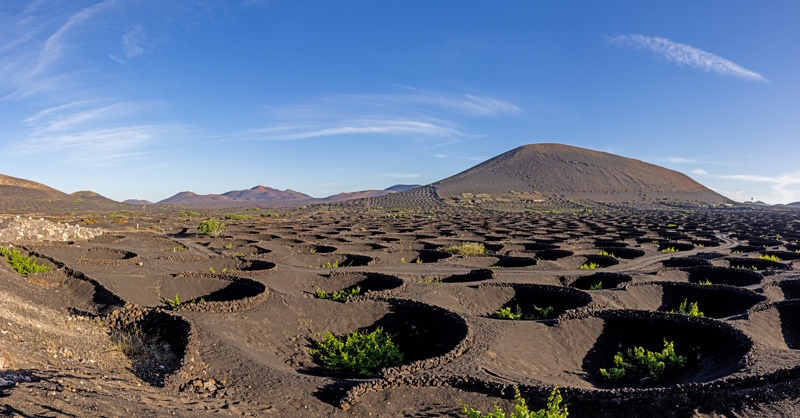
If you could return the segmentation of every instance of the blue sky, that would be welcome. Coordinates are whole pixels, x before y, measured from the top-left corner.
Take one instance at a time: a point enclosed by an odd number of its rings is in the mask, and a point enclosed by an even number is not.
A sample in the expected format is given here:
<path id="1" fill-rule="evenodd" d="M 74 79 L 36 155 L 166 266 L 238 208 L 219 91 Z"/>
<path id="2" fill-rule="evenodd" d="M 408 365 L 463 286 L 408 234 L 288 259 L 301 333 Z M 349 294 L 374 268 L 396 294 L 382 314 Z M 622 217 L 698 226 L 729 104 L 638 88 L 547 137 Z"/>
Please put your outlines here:
<path id="1" fill-rule="evenodd" d="M 292 1 L 0 1 L 0 173 L 37 181 L 67 192 L 90 189 L 116 200 L 131 198 L 160 200 L 178 192 L 217 193 L 260 185 L 300 191 L 319 197 L 346 191 L 381 189 L 399 183 L 431 183 L 520 145 L 538 142 L 556 142 L 611 152 L 675 169 L 735 200 L 762 200 L 773 204 L 800 201 L 800 24 L 800 1 L 575 2 L 367 1 L 330 2 Z"/>

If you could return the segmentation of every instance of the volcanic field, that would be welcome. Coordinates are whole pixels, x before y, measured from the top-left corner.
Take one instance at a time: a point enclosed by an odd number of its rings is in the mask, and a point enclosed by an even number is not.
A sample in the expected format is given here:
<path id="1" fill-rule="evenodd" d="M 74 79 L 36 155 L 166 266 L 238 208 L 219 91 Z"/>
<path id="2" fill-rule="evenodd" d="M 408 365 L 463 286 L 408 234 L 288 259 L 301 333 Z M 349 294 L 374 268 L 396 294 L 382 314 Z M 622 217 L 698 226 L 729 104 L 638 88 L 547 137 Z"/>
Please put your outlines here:
<path id="1" fill-rule="evenodd" d="M 0 178 L 1 229 L 27 219 L 102 229 L 104 234 L 90 239 L 9 239 L 0 245 L 48 267 L 50 271 L 21 275 L 4 261 L 0 269 L 0 412 L 15 416 L 196 416 L 211 413 L 226 416 L 465 416 L 462 408 L 513 410 L 516 389 L 532 409 L 540 409 L 556 387 L 571 416 L 791 416 L 800 412 L 800 211 L 736 205 L 676 172 L 608 154 L 555 145 L 520 148 L 434 185 L 377 196 L 275 207 L 258 201 L 230 206 L 124 205 L 84 192 L 83 199 L 15 178 Z M 313 350 L 326 337 L 385 330 L 402 354 L 401 362 L 369 374 L 330 369 Z M 668 341 L 684 362 L 661 376 L 609 378 L 602 372 L 613 367 L 615 356 L 633 347 L 660 353 Z M 207 235 L 197 228 L 207 219 L 221 220 L 226 228 Z M 684 314 L 686 303 L 692 303 L 702 315 Z M 321 297 L 341 291 L 347 296 L 338 301 Z M 518 313 L 516 319 L 501 319 L 499 312 Z"/>

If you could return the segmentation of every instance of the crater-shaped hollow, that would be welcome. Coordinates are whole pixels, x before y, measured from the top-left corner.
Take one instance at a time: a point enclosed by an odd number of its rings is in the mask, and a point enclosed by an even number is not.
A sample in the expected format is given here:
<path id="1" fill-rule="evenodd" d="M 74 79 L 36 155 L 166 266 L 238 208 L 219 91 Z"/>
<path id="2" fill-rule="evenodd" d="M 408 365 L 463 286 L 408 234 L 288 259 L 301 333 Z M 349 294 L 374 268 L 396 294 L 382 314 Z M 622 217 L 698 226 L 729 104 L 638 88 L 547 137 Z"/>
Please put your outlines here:
<path id="1" fill-rule="evenodd" d="M 464 274 L 453 275 L 446 277 L 441 280 L 442 283 L 458 283 L 475 282 L 480 281 L 489 280 L 493 279 L 494 275 L 494 271 L 490 269 L 476 269 Z"/>
<path id="2" fill-rule="evenodd" d="M 462 318 L 453 312 L 427 304 L 405 300 L 396 300 L 388 303 L 388 312 L 372 324 L 354 331 L 371 332 L 380 327 L 389 334 L 403 356 L 403 365 L 439 357 L 445 357 L 459 345 L 468 335 L 468 326 Z M 325 371 L 316 359 L 317 368 L 308 371 L 317 374 L 344 375 L 340 373 Z"/>
<path id="3" fill-rule="evenodd" d="M 763 276 L 757 272 L 745 269 L 718 267 L 697 267 L 695 268 L 688 268 L 688 280 L 693 283 L 702 283 L 711 282 L 711 284 L 719 284 L 742 287 L 755 285 L 761 283 Z"/>
<path id="4" fill-rule="evenodd" d="M 491 267 L 506 268 L 521 268 L 528 267 L 536 265 L 537 261 L 535 258 L 523 257 L 499 256 L 497 261 Z"/>
<path id="5" fill-rule="evenodd" d="M 341 290 L 351 290 L 358 286 L 361 290 L 362 295 L 372 292 L 377 292 L 389 290 L 397 288 L 403 285 L 402 279 L 394 276 L 384 274 L 369 272 L 333 272 L 328 279 L 318 286 L 327 293 L 330 293 Z"/>
<path id="6" fill-rule="evenodd" d="M 579 290 L 567 287 L 535 284 L 508 284 L 514 291 L 514 296 L 502 305 L 488 314 L 491 318 L 497 310 L 504 308 L 510 308 L 511 312 L 516 312 L 518 307 L 521 312 L 523 319 L 553 319 L 569 310 L 587 306 L 592 300 L 590 295 Z M 541 309 L 550 311 L 543 318 Z M 489 286 L 483 288 L 488 291 Z M 540 310 L 535 309 L 534 307 L 540 308 Z"/>
<path id="7" fill-rule="evenodd" d="M 730 258 L 727 258 L 731 267 L 743 269 L 754 269 L 760 271 L 764 271 L 769 269 L 774 270 L 787 270 L 792 269 L 790 265 L 779 262 L 755 258 L 734 257 Z"/>
<path id="8" fill-rule="evenodd" d="M 560 259 L 574 255 L 572 251 L 559 249 L 552 249 L 550 250 L 546 250 L 536 251 L 536 255 L 537 259 L 551 261 L 559 260 Z"/>
<path id="9" fill-rule="evenodd" d="M 625 248 L 603 247 L 599 247 L 598 249 L 614 255 L 615 257 L 623 259 L 633 259 L 644 256 L 646 254 L 643 250 L 632 248 Z"/>
<path id="10" fill-rule="evenodd" d="M 663 267 L 668 268 L 678 268 L 701 267 L 710 267 L 711 265 L 710 261 L 701 258 L 693 257 L 673 257 L 662 262 Z"/>
<path id="11" fill-rule="evenodd" d="M 630 387 L 662 387 L 677 384 L 712 381 L 726 376 L 739 370 L 741 361 L 752 346 L 752 342 L 741 332 L 729 325 L 710 319 L 654 315 L 644 311 L 629 311 L 624 313 L 610 313 L 603 315 L 604 321 L 602 332 L 583 360 L 583 370 L 586 374 L 586 379 L 596 387 L 603 388 Z M 612 381 L 604 379 L 600 373 L 600 368 L 608 368 L 612 366 L 614 356 L 619 352 L 635 347 L 642 347 L 648 350 L 660 352 L 664 347 L 664 341 L 673 342 L 676 353 L 686 357 L 687 363 L 685 367 L 659 381 L 631 379 L 623 379 Z"/>
<path id="12" fill-rule="evenodd" d="M 676 311 L 684 300 L 688 303 L 696 302 L 699 310 L 707 317 L 714 318 L 725 318 L 744 313 L 757 304 L 767 299 L 766 297 L 745 289 L 726 286 L 706 286 L 687 283 L 662 283 L 662 303 L 658 310 L 667 312 Z"/>
<path id="13" fill-rule="evenodd" d="M 591 275 L 579 277 L 570 283 L 570 286 L 582 290 L 590 290 L 594 287 L 598 287 L 601 289 L 610 289 L 619 287 L 621 284 L 629 282 L 632 280 L 631 276 L 619 273 L 610 273 L 600 272 Z"/>

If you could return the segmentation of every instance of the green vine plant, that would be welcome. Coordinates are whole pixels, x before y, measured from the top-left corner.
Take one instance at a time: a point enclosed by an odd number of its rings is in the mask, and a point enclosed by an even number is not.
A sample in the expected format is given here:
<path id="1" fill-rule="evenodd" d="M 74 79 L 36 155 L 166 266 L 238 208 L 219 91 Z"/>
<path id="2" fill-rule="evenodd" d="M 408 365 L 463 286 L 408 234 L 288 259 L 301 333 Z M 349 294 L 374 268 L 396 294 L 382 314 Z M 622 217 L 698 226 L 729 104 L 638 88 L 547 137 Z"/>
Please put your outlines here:
<path id="1" fill-rule="evenodd" d="M 202 297 L 198 299 L 191 299 L 186 302 L 181 302 L 177 293 L 174 299 L 166 299 L 167 307 L 171 310 L 176 310 L 185 305 L 194 304 L 204 304 L 206 301 Z"/>
<path id="2" fill-rule="evenodd" d="M 659 352 L 646 350 L 642 347 L 629 348 L 625 353 L 619 352 L 614 356 L 613 366 L 608 369 L 603 368 L 599 370 L 602 377 L 607 380 L 634 379 L 642 381 L 651 380 L 655 382 L 662 380 L 665 374 L 670 374 L 685 368 L 687 361 L 685 356 L 678 355 L 675 351 L 673 342 L 669 342 L 665 339 L 663 349 Z"/>
<path id="3" fill-rule="evenodd" d="M 601 281 L 591 285 L 589 290 L 601 290 L 603 289 L 603 285 L 602 281 Z"/>
<path id="4" fill-rule="evenodd" d="M 510 413 L 509 418 L 566 418 L 569 416 L 567 405 L 562 405 L 563 399 L 558 387 L 554 387 L 549 396 L 545 408 L 540 410 L 530 410 L 524 398 L 521 397 L 519 390 L 515 386 L 515 394 L 514 399 L 516 400 L 515 411 Z M 506 413 L 495 404 L 493 411 L 485 415 L 481 412 L 464 405 L 462 411 L 468 418 L 507 418 Z"/>
<path id="5" fill-rule="evenodd" d="M 667 247 L 669 248 L 662 249 L 661 252 L 664 253 L 676 253 L 680 251 L 673 247 Z"/>
<path id="6" fill-rule="evenodd" d="M 26 277 L 30 274 L 42 273 L 50 271 L 50 266 L 38 264 L 38 260 L 34 257 L 28 256 L 23 256 L 18 249 L 12 248 L 0 247 L 0 255 L 6 258 L 6 260 L 10 265 L 10 267 L 24 277 Z"/>
<path id="7" fill-rule="evenodd" d="M 700 311 L 698 306 L 698 302 L 688 302 L 688 299 L 684 299 L 679 306 L 677 311 L 674 310 L 670 311 L 670 314 L 679 314 L 688 316 L 693 317 L 704 317 L 704 313 Z"/>
<path id="8" fill-rule="evenodd" d="M 590 263 L 585 263 L 580 266 L 579 269 L 582 270 L 590 270 L 597 269 L 601 267 L 599 263 L 589 262 Z"/>
<path id="9" fill-rule="evenodd" d="M 337 301 L 343 301 L 350 297 L 358 296 L 362 294 L 362 290 L 360 286 L 356 286 L 349 289 L 343 289 L 329 293 L 327 293 L 323 290 L 321 288 L 317 288 L 316 292 L 316 296 L 321 299 L 327 299 Z"/>
<path id="10" fill-rule="evenodd" d="M 552 305 L 545 308 L 541 308 L 533 304 L 534 313 L 524 314 L 519 305 L 517 305 L 516 310 L 512 312 L 511 307 L 502 308 L 494 313 L 493 316 L 498 319 L 509 320 L 528 320 L 547 319 L 551 317 L 554 309 Z"/>
<path id="11" fill-rule="evenodd" d="M 379 326 L 375 331 L 370 332 L 364 331 L 355 331 L 344 337 L 337 337 L 328 332 L 324 335 L 323 340 L 315 343 L 313 348 L 308 352 L 318 358 L 326 370 L 359 374 L 369 376 L 376 375 L 382 368 L 401 366 L 403 361 L 403 354 L 392 340 L 392 337 Z"/>

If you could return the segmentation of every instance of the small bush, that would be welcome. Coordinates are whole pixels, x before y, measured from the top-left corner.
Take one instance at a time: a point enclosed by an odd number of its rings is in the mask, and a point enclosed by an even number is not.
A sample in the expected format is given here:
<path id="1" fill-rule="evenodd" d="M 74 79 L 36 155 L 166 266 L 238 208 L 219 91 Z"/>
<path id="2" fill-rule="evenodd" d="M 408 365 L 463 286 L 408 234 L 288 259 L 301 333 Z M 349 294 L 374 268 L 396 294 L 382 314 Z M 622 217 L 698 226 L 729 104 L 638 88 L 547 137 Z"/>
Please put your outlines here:
<path id="1" fill-rule="evenodd" d="M 0 247 L 0 255 L 6 258 L 12 269 L 16 271 L 23 276 L 26 277 L 30 274 L 42 273 L 50 270 L 50 266 L 37 264 L 37 258 L 28 256 L 26 257 L 22 256 L 18 249 L 12 248 Z"/>
<path id="2" fill-rule="evenodd" d="M 310 353 L 317 356 L 326 370 L 353 373 L 364 375 L 374 375 L 383 368 L 401 366 L 404 357 L 390 336 L 379 327 L 374 332 L 353 332 L 345 337 L 337 337 L 329 332 L 325 334 L 322 341 L 316 343 Z"/>
<path id="3" fill-rule="evenodd" d="M 164 233 L 165 232 L 163 228 L 157 225 L 153 225 L 148 228 L 149 229 L 160 233 Z"/>
<path id="4" fill-rule="evenodd" d="M 777 262 L 783 261 L 780 258 L 774 255 L 762 255 L 761 257 L 760 255 L 760 260 L 761 260 Z"/>
<path id="5" fill-rule="evenodd" d="M 625 378 L 659 381 L 664 377 L 665 373 L 670 373 L 681 369 L 686 366 L 686 357 L 677 355 L 675 351 L 673 342 L 668 342 L 664 339 L 664 349 L 660 352 L 655 352 L 639 347 L 629 348 L 625 354 L 619 352 L 614 356 L 612 368 L 607 369 L 601 368 L 600 373 L 604 379 L 611 380 L 617 380 Z"/>
<path id="6" fill-rule="evenodd" d="M 85 218 L 78 222 L 81 225 L 87 226 L 94 225 L 98 223 L 98 219 L 95 217 L 88 217 L 90 218 Z"/>
<path id="7" fill-rule="evenodd" d="M 601 267 L 599 263 L 589 262 L 590 263 L 585 263 L 578 268 L 581 270 L 591 270 L 596 269 Z"/>
<path id="8" fill-rule="evenodd" d="M 704 317 L 703 313 L 699 311 L 698 302 L 689 302 L 686 298 L 679 306 L 677 312 L 673 310 L 669 313 L 676 313 L 688 316 L 695 317 Z"/>
<path id="9" fill-rule="evenodd" d="M 589 290 L 601 290 L 603 289 L 603 285 L 602 281 L 601 281 L 591 285 Z"/>
<path id="10" fill-rule="evenodd" d="M 182 211 L 184 212 L 180 212 L 180 216 L 186 218 L 190 219 L 193 217 L 199 217 L 200 215 L 201 214 L 196 212 L 190 211 Z"/>
<path id="11" fill-rule="evenodd" d="M 705 279 L 705 280 L 698 282 L 698 285 L 705 286 L 712 286 L 713 284 L 709 279 Z"/>
<path id="12" fill-rule="evenodd" d="M 608 253 L 607 251 L 601 250 L 598 253 L 599 256 L 603 256 L 607 257 L 616 258 L 614 254 L 612 253 Z"/>
<path id="13" fill-rule="evenodd" d="M 510 414 L 509 418 L 567 418 L 569 413 L 566 405 L 561 405 L 563 399 L 558 388 L 556 386 L 549 395 L 545 409 L 531 411 L 525 401 L 521 396 L 518 389 L 515 387 L 515 398 L 517 402 L 515 406 L 515 411 Z M 462 412 L 469 418 L 506 418 L 506 413 L 495 404 L 493 412 L 485 415 L 481 412 L 466 406 L 463 407 Z"/>
<path id="14" fill-rule="evenodd" d="M 227 214 L 224 219 L 231 220 L 251 220 L 253 216 L 249 215 L 231 214 Z"/>
<path id="15" fill-rule="evenodd" d="M 534 313 L 530 314 L 524 314 L 518 304 L 516 309 L 513 313 L 510 307 L 502 308 L 494 313 L 493 316 L 498 319 L 511 320 L 526 320 L 547 319 L 552 315 L 554 307 L 550 306 L 546 308 L 541 308 L 533 304 Z"/>
<path id="16" fill-rule="evenodd" d="M 166 303 L 168 308 L 172 310 L 178 310 L 181 306 L 191 304 L 201 304 L 205 303 L 204 297 L 198 298 L 192 299 L 186 302 L 181 302 L 177 294 L 174 299 L 175 300 L 166 299 Z"/>
<path id="17" fill-rule="evenodd" d="M 486 255 L 486 250 L 483 244 L 472 242 L 466 242 L 459 244 L 455 245 L 445 248 L 443 251 L 458 255 L 466 256 L 467 255 Z"/>
<path id="18" fill-rule="evenodd" d="M 661 252 L 666 253 L 675 253 L 680 251 L 673 247 L 667 247 L 669 248 L 662 249 Z"/>
<path id="19" fill-rule="evenodd" d="M 198 227 L 197 232 L 199 234 L 209 235 L 214 236 L 218 236 L 226 227 L 224 223 L 211 218 L 201 222 Z"/>
<path id="20" fill-rule="evenodd" d="M 327 293 L 323 290 L 317 287 L 316 296 L 321 299 L 328 299 L 336 301 L 343 301 L 352 296 L 358 296 L 362 294 L 362 290 L 360 286 L 356 286 L 350 289 L 342 289 L 331 293 Z"/>

